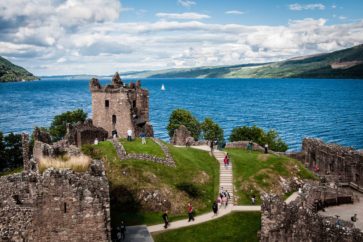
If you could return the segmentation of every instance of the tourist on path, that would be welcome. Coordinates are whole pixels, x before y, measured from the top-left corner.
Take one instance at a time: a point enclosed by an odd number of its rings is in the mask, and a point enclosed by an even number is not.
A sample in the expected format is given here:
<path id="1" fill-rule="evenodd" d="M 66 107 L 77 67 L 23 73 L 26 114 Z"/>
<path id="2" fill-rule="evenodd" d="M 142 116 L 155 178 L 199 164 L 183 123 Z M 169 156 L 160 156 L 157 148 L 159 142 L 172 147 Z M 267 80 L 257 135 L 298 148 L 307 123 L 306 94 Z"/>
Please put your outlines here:
<path id="1" fill-rule="evenodd" d="M 223 196 L 222 201 L 223 206 L 224 204 L 224 208 L 226 208 L 228 204 L 228 200 L 227 196 Z"/>
<path id="2" fill-rule="evenodd" d="M 167 209 L 162 216 L 163 219 L 165 224 L 164 223 L 164 227 L 166 230 L 169 224 L 168 213 Z"/>
<path id="3" fill-rule="evenodd" d="M 226 169 L 228 165 L 228 156 L 226 155 L 224 159 L 224 165 Z"/>
<path id="4" fill-rule="evenodd" d="M 268 144 L 265 144 L 264 148 L 265 150 L 265 154 L 269 153 L 268 152 Z"/>
<path id="5" fill-rule="evenodd" d="M 212 152 L 213 154 L 214 145 L 214 141 L 210 141 L 211 154 Z"/>
<path id="6" fill-rule="evenodd" d="M 121 221 L 120 230 L 121 240 L 124 240 L 125 238 L 126 226 L 124 222 L 125 221 Z"/>
<path id="7" fill-rule="evenodd" d="M 129 129 L 127 131 L 127 139 L 128 141 L 132 141 L 132 131 L 133 130 Z"/>
<path id="8" fill-rule="evenodd" d="M 256 203 L 256 199 L 255 195 L 252 195 L 251 200 L 253 205 L 257 204 Z"/>
<path id="9" fill-rule="evenodd" d="M 141 141 L 142 144 L 146 144 L 146 140 L 145 135 L 143 132 L 140 134 L 141 139 L 142 143 Z"/>
<path id="10" fill-rule="evenodd" d="M 192 206 L 191 203 L 188 203 L 188 219 L 189 217 L 188 221 L 189 223 L 192 219 L 193 222 L 195 220 L 194 217 L 193 213 L 194 211 Z"/>
<path id="11" fill-rule="evenodd" d="M 217 216 L 218 212 L 218 205 L 217 201 L 214 201 L 213 206 L 212 204 L 212 209 L 214 213 L 214 216 Z"/>

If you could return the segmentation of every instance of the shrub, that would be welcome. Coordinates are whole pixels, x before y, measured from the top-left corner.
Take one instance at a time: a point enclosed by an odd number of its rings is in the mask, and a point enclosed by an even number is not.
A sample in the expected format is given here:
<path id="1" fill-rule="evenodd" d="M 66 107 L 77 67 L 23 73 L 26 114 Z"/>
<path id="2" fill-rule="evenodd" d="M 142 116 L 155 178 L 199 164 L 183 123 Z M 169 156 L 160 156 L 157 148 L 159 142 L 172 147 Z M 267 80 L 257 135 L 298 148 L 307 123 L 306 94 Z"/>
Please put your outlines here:
<path id="1" fill-rule="evenodd" d="M 196 198 L 200 196 L 200 189 L 199 191 L 198 187 L 191 183 L 185 182 L 183 182 L 176 185 L 176 187 L 180 190 L 186 192 L 190 197 L 195 198 Z"/>
<path id="2" fill-rule="evenodd" d="M 68 111 L 54 117 L 50 127 L 49 132 L 52 137 L 53 141 L 57 141 L 62 139 L 65 136 L 66 132 L 66 123 L 75 124 L 80 121 L 80 122 L 84 122 L 87 118 L 87 114 L 81 109 L 78 109 L 73 111 Z"/>
<path id="3" fill-rule="evenodd" d="M 84 144 L 86 145 L 82 145 L 81 149 L 82 153 L 94 159 L 98 159 L 99 160 L 101 159 L 101 155 L 98 149 L 93 145 L 89 144 Z"/>
<path id="4" fill-rule="evenodd" d="M 271 129 L 266 133 L 263 129 L 256 126 L 249 127 L 247 126 L 243 126 L 241 127 L 235 127 L 232 131 L 229 139 L 231 142 L 236 141 L 244 141 L 251 140 L 257 143 L 262 146 L 266 144 L 270 145 L 269 146 L 269 149 L 282 152 L 286 151 L 288 148 L 287 144 L 280 138 L 276 130 Z"/>
<path id="5" fill-rule="evenodd" d="M 175 109 L 171 114 L 169 119 L 169 123 L 167 127 L 168 133 L 169 133 L 169 137 L 172 138 L 175 130 L 181 125 L 183 125 L 190 131 L 192 136 L 197 140 L 199 138 L 201 130 L 200 125 L 198 121 L 188 110 L 180 109 Z"/>
<path id="6" fill-rule="evenodd" d="M 205 119 L 201 125 L 201 129 L 203 133 L 203 136 L 205 140 L 214 141 L 214 140 L 221 141 L 223 140 L 223 135 L 224 133 L 222 128 L 210 118 L 205 118 Z"/>
<path id="7" fill-rule="evenodd" d="M 23 162 L 22 151 L 22 144 L 21 135 L 19 134 L 9 133 L 9 134 L 5 136 L 0 131 L 0 170 L 1 170 L 5 168 L 13 168 L 22 166 Z"/>

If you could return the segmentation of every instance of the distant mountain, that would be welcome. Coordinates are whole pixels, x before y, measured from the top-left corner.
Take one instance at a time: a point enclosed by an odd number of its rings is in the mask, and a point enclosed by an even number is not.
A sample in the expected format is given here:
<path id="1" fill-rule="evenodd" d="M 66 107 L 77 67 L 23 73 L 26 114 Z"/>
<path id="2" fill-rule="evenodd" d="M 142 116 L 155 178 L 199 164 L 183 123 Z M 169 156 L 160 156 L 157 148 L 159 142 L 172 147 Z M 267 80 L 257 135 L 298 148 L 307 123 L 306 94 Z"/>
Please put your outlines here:
<path id="1" fill-rule="evenodd" d="M 146 71 L 132 74 L 126 77 L 149 78 L 336 78 L 359 79 L 363 79 L 363 45 L 359 45 L 354 47 L 330 53 L 295 58 L 283 61 L 259 64 L 252 64 L 225 66 L 189 68 L 164 70 L 158 71 Z"/>
<path id="2" fill-rule="evenodd" d="M 0 56 L 0 82 L 10 82 L 25 81 L 29 81 L 39 79 L 39 78 L 35 76 L 31 73 L 29 72 L 25 69 L 12 63 L 4 58 Z"/>

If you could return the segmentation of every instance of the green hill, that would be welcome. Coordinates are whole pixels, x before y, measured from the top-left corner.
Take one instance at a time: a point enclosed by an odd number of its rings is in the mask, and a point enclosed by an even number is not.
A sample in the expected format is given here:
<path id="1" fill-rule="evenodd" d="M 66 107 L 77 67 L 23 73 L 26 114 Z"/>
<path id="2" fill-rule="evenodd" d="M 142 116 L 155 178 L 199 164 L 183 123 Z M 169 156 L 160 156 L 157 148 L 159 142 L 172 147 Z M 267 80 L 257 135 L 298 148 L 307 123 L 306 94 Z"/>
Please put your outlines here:
<path id="1" fill-rule="evenodd" d="M 147 71 L 133 74 L 134 77 L 155 78 L 338 78 L 359 79 L 363 79 L 363 45 L 359 45 L 354 47 L 333 52 L 311 56 L 301 57 L 288 60 L 270 63 L 256 64 L 250 64 L 227 66 L 205 67 L 192 68 L 174 69 L 155 71 Z"/>
<path id="2" fill-rule="evenodd" d="M 34 76 L 34 75 L 23 68 L 14 64 L 0 56 L 0 82 L 11 82 L 24 81 L 22 80 L 28 81 L 40 79 L 38 77 Z"/>

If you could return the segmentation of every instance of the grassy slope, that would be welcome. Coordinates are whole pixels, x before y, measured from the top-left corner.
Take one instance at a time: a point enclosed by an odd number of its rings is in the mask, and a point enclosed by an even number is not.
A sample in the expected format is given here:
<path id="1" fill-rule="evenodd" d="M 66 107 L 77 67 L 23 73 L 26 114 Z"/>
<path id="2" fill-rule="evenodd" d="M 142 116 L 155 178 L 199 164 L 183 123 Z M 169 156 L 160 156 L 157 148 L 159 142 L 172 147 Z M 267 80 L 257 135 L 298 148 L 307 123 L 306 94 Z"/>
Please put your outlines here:
<path id="1" fill-rule="evenodd" d="M 143 153 L 153 155 L 160 157 L 165 157 L 165 156 L 160 146 L 150 139 L 146 139 L 146 144 L 142 144 L 141 142 L 141 138 L 137 138 L 136 140 L 130 142 L 125 139 L 121 139 L 121 141 L 127 153 L 134 153 L 138 154 Z"/>
<path id="2" fill-rule="evenodd" d="M 235 189 L 236 189 L 235 194 L 239 197 L 238 204 L 250 204 L 250 199 L 252 194 L 256 195 L 257 201 L 260 204 L 259 195 L 259 191 L 269 191 L 272 189 L 278 189 L 279 186 L 275 186 L 278 184 L 280 176 L 285 178 L 295 176 L 305 179 L 310 179 L 315 177 L 298 161 L 284 156 L 279 156 L 271 154 L 265 154 L 258 152 L 250 152 L 240 149 L 227 149 L 233 163 L 233 174 Z"/>
<path id="3" fill-rule="evenodd" d="M 210 221 L 202 224 L 180 229 L 165 232 L 153 235 L 154 240 L 157 242 L 171 242 L 169 241 L 178 242 L 220 242 L 224 241 L 233 242 L 249 242 L 258 241 L 257 233 L 261 226 L 260 217 L 260 213 L 256 212 L 243 212 L 238 213 L 236 212 L 213 221 Z"/>
<path id="4" fill-rule="evenodd" d="M 113 225 L 118 224 L 121 219 L 124 219 L 128 225 L 135 224 L 156 224 L 162 222 L 161 216 L 161 212 L 155 212 L 145 211 L 135 199 L 135 190 L 142 189 L 151 189 L 166 190 L 170 192 L 170 200 L 174 203 L 179 203 L 184 212 L 177 214 L 170 214 L 170 219 L 174 220 L 185 216 L 184 209 L 188 201 L 192 201 L 198 214 L 209 210 L 211 206 L 212 200 L 218 195 L 219 173 L 219 169 L 218 162 L 206 152 L 197 150 L 190 148 L 177 148 L 170 146 L 170 151 L 178 167 L 173 168 L 147 161 L 133 160 L 120 161 L 113 146 L 110 142 L 101 142 L 97 147 L 97 152 L 96 157 L 102 157 L 105 162 L 106 172 L 110 182 L 111 204 L 111 215 Z M 186 193 L 179 190 L 176 186 L 184 182 L 191 183 L 198 189 L 200 197 L 195 198 L 189 197 Z"/>
<path id="5" fill-rule="evenodd" d="M 25 69 L 12 63 L 4 58 L 0 57 L 0 82 L 18 81 L 25 80 L 34 80 L 39 79 L 36 77 Z"/>
<path id="6" fill-rule="evenodd" d="M 359 45 L 354 47 L 330 53 L 317 55 L 316 56 L 270 63 L 260 64 L 254 64 L 227 66 L 203 67 L 165 70 L 157 71 L 145 72 L 141 75 L 144 77 L 171 78 L 300 78 L 346 78 L 363 79 L 363 63 L 357 65 L 346 69 L 332 69 L 330 65 L 337 62 L 363 61 L 363 45 Z"/>

